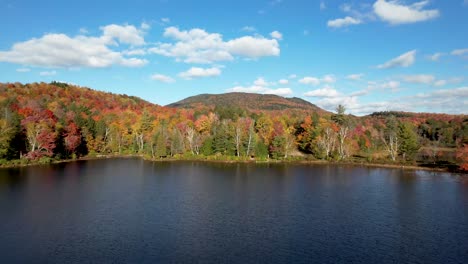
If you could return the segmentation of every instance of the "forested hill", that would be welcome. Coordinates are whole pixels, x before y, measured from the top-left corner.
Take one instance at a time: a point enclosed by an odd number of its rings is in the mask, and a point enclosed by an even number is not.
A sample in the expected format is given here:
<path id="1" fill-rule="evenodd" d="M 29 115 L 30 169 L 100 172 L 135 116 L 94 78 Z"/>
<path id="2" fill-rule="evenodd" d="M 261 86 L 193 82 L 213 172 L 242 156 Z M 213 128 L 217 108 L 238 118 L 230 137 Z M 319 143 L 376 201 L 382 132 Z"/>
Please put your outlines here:
<path id="1" fill-rule="evenodd" d="M 156 110 L 159 106 L 146 101 L 138 97 L 111 93 L 94 90 L 86 87 L 81 87 L 59 82 L 53 82 L 49 84 L 45 83 L 32 83 L 28 84 L 14 83 L 0 83 L 0 99 L 8 99 L 15 107 L 38 108 L 49 108 L 53 111 L 59 107 L 68 108 L 85 108 L 89 114 L 105 111 L 118 111 L 131 110 L 140 111 L 141 109 L 150 108 Z"/>
<path id="2" fill-rule="evenodd" d="M 232 92 L 234 93 L 216 94 L 202 94 L 190 97 L 168 105 L 168 107 L 191 109 L 198 109 L 203 108 L 212 110 L 216 108 L 236 108 L 246 110 L 253 112 L 266 111 L 299 111 L 308 112 L 327 113 L 326 111 L 309 102 L 299 98 L 287 98 L 275 95 L 263 94 L 246 93 Z"/>
<path id="3" fill-rule="evenodd" d="M 89 156 L 115 154 L 119 155 L 134 154 L 155 159 L 170 157 L 195 159 L 250 160 L 282 160 L 295 159 L 348 161 L 437 166 L 468 169 L 468 117 L 464 115 L 426 114 L 415 114 L 399 112 L 384 112 L 362 117 L 357 117 L 347 114 L 344 106 L 338 106 L 336 114 L 327 112 L 301 99 L 266 95 L 235 93 L 220 95 L 201 95 L 192 97 L 167 107 L 159 106 L 136 97 L 109 93 L 57 82 L 28 84 L 14 83 L 0 84 L 0 165 L 25 164 Z"/>

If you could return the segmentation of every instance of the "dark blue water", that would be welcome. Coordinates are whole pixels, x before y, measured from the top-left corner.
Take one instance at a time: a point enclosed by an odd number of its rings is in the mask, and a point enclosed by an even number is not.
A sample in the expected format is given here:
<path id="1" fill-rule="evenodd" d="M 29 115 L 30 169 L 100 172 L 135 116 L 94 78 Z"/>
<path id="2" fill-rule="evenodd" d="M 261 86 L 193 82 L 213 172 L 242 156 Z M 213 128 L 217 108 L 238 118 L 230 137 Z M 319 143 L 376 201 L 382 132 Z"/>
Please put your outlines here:
<path id="1" fill-rule="evenodd" d="M 76 162 L 59 165 L 0 170 L 0 263 L 277 263 L 468 263 L 468 178 L 442 173 L 330 165 L 285 165 L 223 164 L 188 162 L 151 163 L 135 159 L 116 159 Z"/>

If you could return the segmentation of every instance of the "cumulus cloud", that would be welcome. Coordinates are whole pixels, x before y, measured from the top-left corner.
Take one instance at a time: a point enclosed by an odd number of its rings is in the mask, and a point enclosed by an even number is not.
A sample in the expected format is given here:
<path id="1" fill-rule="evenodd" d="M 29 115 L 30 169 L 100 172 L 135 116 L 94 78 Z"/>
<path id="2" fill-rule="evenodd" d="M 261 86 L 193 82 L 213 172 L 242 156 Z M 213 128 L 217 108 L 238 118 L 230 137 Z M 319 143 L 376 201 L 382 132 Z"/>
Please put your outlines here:
<path id="1" fill-rule="evenodd" d="M 237 86 L 230 88 L 225 91 L 230 92 L 240 92 L 251 93 L 268 94 L 272 94 L 282 96 L 289 96 L 293 94 L 293 93 L 292 89 L 285 87 L 275 88 L 275 83 L 266 81 L 265 79 L 260 77 L 255 80 L 252 84 L 253 85 L 241 86 Z"/>
<path id="2" fill-rule="evenodd" d="M 424 112 L 441 113 L 464 114 L 468 111 L 468 87 L 460 87 L 453 89 L 442 89 L 409 96 L 403 96 L 380 101 L 373 99 L 369 102 L 364 101 L 359 97 L 361 93 L 356 92 L 349 95 L 345 95 L 340 93 L 333 95 L 328 93 L 329 96 L 323 97 L 317 96 L 311 97 L 311 102 L 326 110 L 334 111 L 337 105 L 344 105 L 349 113 L 356 115 L 365 115 L 379 111 L 401 111 Z M 324 92 L 315 92 L 319 95 L 327 94 Z"/>
<path id="3" fill-rule="evenodd" d="M 403 77 L 404 81 L 411 83 L 424 84 L 432 84 L 437 79 L 432 75 L 424 74 L 421 74 L 417 75 L 408 75 Z"/>
<path id="4" fill-rule="evenodd" d="M 268 56 L 279 56 L 280 52 L 279 45 L 276 39 L 268 39 L 261 37 L 244 36 L 244 37 L 239 38 L 231 40 L 226 43 L 228 51 L 232 54 L 250 58 L 256 58 Z"/>
<path id="5" fill-rule="evenodd" d="M 193 67 L 188 70 L 179 74 L 180 77 L 190 80 L 190 79 L 199 78 L 209 77 L 218 76 L 221 74 L 221 70 L 218 67 L 206 68 Z"/>
<path id="6" fill-rule="evenodd" d="M 253 85 L 254 86 L 238 86 L 228 89 L 227 88 L 227 92 L 236 92 L 253 93 L 268 94 L 272 94 L 280 96 L 287 96 L 292 95 L 293 91 L 289 88 L 269 88 L 261 86 L 257 86 Z"/>
<path id="7" fill-rule="evenodd" d="M 323 1 L 321 1 L 320 4 L 320 10 L 324 10 L 328 7 L 326 7 L 326 3 Z"/>
<path id="8" fill-rule="evenodd" d="M 436 18 L 440 15 L 438 9 L 423 9 L 429 2 L 427 0 L 415 3 L 411 5 L 404 5 L 399 1 L 395 1 L 377 0 L 373 5 L 374 12 L 380 19 L 394 25 L 420 22 L 430 20 Z"/>
<path id="9" fill-rule="evenodd" d="M 289 84 L 289 80 L 285 79 L 281 79 L 277 82 L 282 85 L 285 85 Z"/>
<path id="10" fill-rule="evenodd" d="M 132 25 L 124 25 L 124 26 L 112 24 L 100 28 L 103 32 L 103 38 L 116 45 L 118 45 L 114 40 L 118 40 L 120 43 L 133 45 L 136 46 L 144 45 L 145 43 L 143 35 L 145 33 Z"/>
<path id="11" fill-rule="evenodd" d="M 346 79 L 350 80 L 357 81 L 361 80 L 364 75 L 365 74 L 351 74 L 347 76 L 346 75 Z"/>
<path id="12" fill-rule="evenodd" d="M 466 114 L 468 111 L 468 87 L 461 87 L 453 89 L 443 89 L 434 91 L 430 93 L 422 93 L 412 96 L 408 97 L 403 100 L 407 101 L 413 108 L 419 108 L 423 111 L 428 112 L 440 112 L 458 114 Z"/>
<path id="13" fill-rule="evenodd" d="M 304 96 L 309 97 L 335 97 L 340 96 L 340 93 L 332 87 L 330 86 L 326 86 L 322 88 L 310 91 L 304 93 Z"/>
<path id="14" fill-rule="evenodd" d="M 299 83 L 310 85 L 316 86 L 320 84 L 320 80 L 318 78 L 314 77 L 305 77 L 301 79 L 300 78 Z"/>
<path id="15" fill-rule="evenodd" d="M 275 39 L 280 40 L 282 40 L 283 36 L 282 33 L 281 33 L 278 31 L 274 31 L 270 33 L 270 36 Z"/>
<path id="16" fill-rule="evenodd" d="M 348 16 L 344 17 L 346 18 L 340 18 L 328 21 L 327 24 L 328 27 L 336 28 L 345 27 L 352 25 L 357 25 L 362 23 L 363 22 L 359 19 Z"/>
<path id="17" fill-rule="evenodd" d="M 398 67 L 408 67 L 415 63 L 416 50 L 412 50 L 412 51 L 407 52 L 383 64 L 377 66 L 377 68 L 382 69 L 386 69 Z"/>
<path id="18" fill-rule="evenodd" d="M 258 78 L 254 81 L 254 86 L 258 86 L 265 87 L 270 85 L 264 78 L 260 77 Z"/>
<path id="19" fill-rule="evenodd" d="M 334 75 L 330 74 L 326 75 L 325 75 L 321 78 L 307 76 L 299 80 L 298 82 L 302 84 L 311 85 L 316 86 L 323 82 L 324 83 L 326 83 L 330 84 L 336 82 L 336 78 Z"/>
<path id="20" fill-rule="evenodd" d="M 119 44 L 138 45 L 144 44 L 141 32 L 133 26 L 125 25 L 126 26 L 111 25 L 100 28 L 104 33 L 99 37 L 90 37 L 82 35 L 71 37 L 64 34 L 47 34 L 39 38 L 35 38 L 23 42 L 15 43 L 9 51 L 0 51 L 0 62 L 4 62 L 43 67 L 56 67 L 71 68 L 82 67 L 99 68 L 108 67 L 114 65 L 120 65 L 130 67 L 139 67 L 148 63 L 148 60 L 127 57 L 121 52 L 112 50 L 111 47 L 115 47 Z"/>
<path id="21" fill-rule="evenodd" d="M 464 49 L 457 49 L 452 51 L 451 54 L 451 55 L 458 56 L 462 56 L 468 53 L 468 48 Z"/>
<path id="22" fill-rule="evenodd" d="M 149 23 L 143 22 L 142 24 L 141 22 L 140 28 L 143 30 L 148 30 L 152 27 L 151 26 Z"/>
<path id="23" fill-rule="evenodd" d="M 251 32 L 255 32 L 256 30 L 256 28 L 252 26 L 244 26 L 242 29 L 242 31 Z"/>
<path id="24" fill-rule="evenodd" d="M 142 56 L 147 54 L 146 50 L 144 49 L 133 49 L 124 51 L 123 52 L 124 55 L 133 56 Z"/>
<path id="25" fill-rule="evenodd" d="M 53 76 L 57 74 L 57 72 L 55 71 L 42 71 L 44 72 L 40 72 L 39 75 L 42 76 Z"/>
<path id="26" fill-rule="evenodd" d="M 327 83 L 332 83 L 336 82 L 336 79 L 334 75 L 329 74 L 324 76 L 323 77 L 321 80 L 322 82 Z"/>
<path id="27" fill-rule="evenodd" d="M 447 80 L 438 80 L 434 82 L 434 86 L 441 87 L 439 86 L 444 86 L 448 83 Z"/>
<path id="28" fill-rule="evenodd" d="M 420 74 L 418 75 L 407 75 L 402 77 L 402 79 L 406 82 L 410 83 L 421 84 L 437 86 L 437 87 L 444 86 L 448 84 L 452 84 L 459 83 L 463 81 L 463 78 L 455 78 L 457 77 L 446 79 L 437 79 L 435 76 L 427 74 Z"/>
<path id="29" fill-rule="evenodd" d="M 446 54 L 442 53 L 438 52 L 439 53 L 435 53 L 427 56 L 427 60 L 428 59 L 432 61 L 439 61 L 440 58 L 444 55 Z"/>
<path id="30" fill-rule="evenodd" d="M 161 74 L 156 73 L 156 74 L 151 75 L 150 79 L 166 83 L 172 83 L 176 81 L 172 78 L 168 76 Z"/>
<path id="31" fill-rule="evenodd" d="M 388 89 L 395 90 L 399 88 L 400 86 L 400 82 L 396 81 L 387 81 L 389 82 L 385 82 L 380 85 L 381 88 L 384 89 Z"/>
<path id="32" fill-rule="evenodd" d="M 174 58 L 178 61 L 182 61 L 188 63 L 199 63 L 199 64 L 233 60 L 235 56 L 243 57 L 253 59 L 269 56 L 279 56 L 280 52 L 279 44 L 276 39 L 269 39 L 259 36 L 245 36 L 227 41 L 224 41 L 222 35 L 217 33 L 209 33 L 202 29 L 197 28 L 189 30 L 180 30 L 176 27 L 169 27 L 165 29 L 164 36 L 175 41 L 174 43 L 159 43 L 147 50 L 152 53 Z"/>

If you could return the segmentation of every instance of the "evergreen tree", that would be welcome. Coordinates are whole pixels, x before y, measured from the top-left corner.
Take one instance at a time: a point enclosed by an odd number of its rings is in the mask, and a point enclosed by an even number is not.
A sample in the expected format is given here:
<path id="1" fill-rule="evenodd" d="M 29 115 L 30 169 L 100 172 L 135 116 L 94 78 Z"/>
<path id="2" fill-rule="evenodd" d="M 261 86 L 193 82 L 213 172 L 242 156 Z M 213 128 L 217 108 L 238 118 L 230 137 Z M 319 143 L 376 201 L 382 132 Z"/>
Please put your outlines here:
<path id="1" fill-rule="evenodd" d="M 257 142 L 254 149 L 255 157 L 262 159 L 262 158 L 264 159 L 269 157 L 269 153 L 267 145 L 261 140 L 257 140 Z"/>
<path id="2" fill-rule="evenodd" d="M 414 159 L 414 156 L 418 151 L 420 147 L 419 145 L 417 133 L 416 134 L 415 129 L 411 123 L 406 122 L 402 122 L 398 127 L 398 134 L 400 141 L 399 154 L 403 156 L 404 159 Z"/>
<path id="3" fill-rule="evenodd" d="M 162 130 L 158 133 L 157 137 L 156 144 L 155 156 L 158 158 L 167 156 L 166 136 L 163 130 Z"/>

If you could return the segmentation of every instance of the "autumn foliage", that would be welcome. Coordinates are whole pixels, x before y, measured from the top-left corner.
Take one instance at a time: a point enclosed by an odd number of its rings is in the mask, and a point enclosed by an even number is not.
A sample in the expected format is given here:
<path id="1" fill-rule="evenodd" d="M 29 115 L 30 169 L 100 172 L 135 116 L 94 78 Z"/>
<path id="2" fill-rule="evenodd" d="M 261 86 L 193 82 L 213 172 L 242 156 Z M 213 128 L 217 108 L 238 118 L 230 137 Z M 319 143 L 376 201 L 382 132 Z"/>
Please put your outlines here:
<path id="1" fill-rule="evenodd" d="M 52 82 L 27 84 L 13 83 L 0 84 L 0 163 L 21 159 L 34 160 L 43 158 L 60 159 L 90 155 L 125 154 L 137 154 L 153 158 L 176 157 L 218 157 L 244 159 L 315 159 L 384 162 L 426 163 L 436 164 L 458 149 L 455 162 L 464 170 L 468 170 L 468 117 L 464 115 L 426 114 L 383 112 L 363 117 L 356 117 L 345 113 L 345 107 L 337 107 L 337 114 L 330 113 L 298 98 L 283 98 L 278 96 L 235 93 L 224 95 L 199 95 L 163 108 L 136 97 L 102 92 L 63 83 Z"/>

